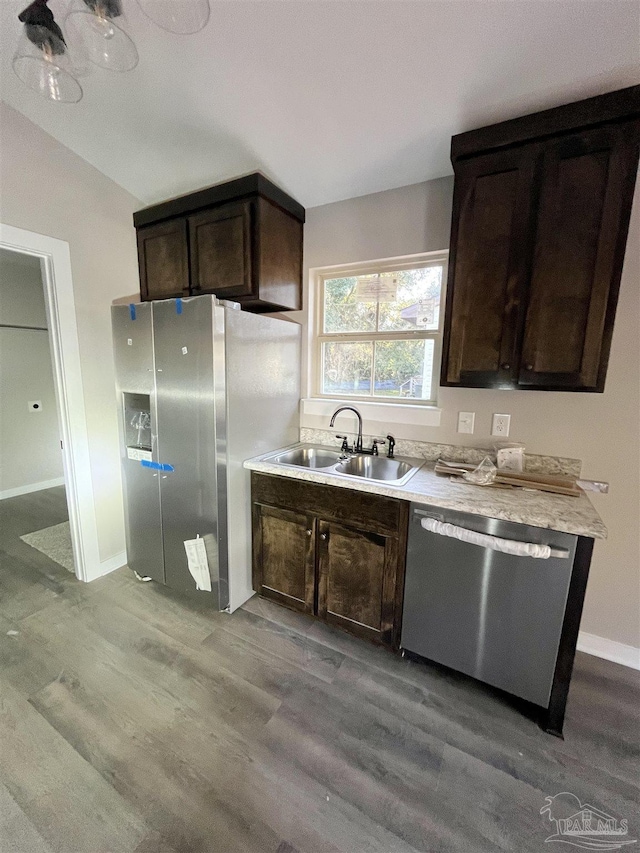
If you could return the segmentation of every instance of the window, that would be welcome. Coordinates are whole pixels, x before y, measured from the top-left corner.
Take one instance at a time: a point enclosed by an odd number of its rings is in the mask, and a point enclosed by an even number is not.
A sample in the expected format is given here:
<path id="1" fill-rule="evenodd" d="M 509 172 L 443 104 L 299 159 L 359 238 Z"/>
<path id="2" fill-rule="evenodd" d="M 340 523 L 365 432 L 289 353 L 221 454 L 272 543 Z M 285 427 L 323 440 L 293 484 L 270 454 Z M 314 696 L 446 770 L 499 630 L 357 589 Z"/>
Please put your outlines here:
<path id="1" fill-rule="evenodd" d="M 435 403 L 440 363 L 443 295 L 446 276 L 446 254 L 435 257 L 406 263 L 386 262 L 344 270 L 322 272 L 319 277 L 316 337 L 317 391 L 319 396 L 368 398 L 390 402 Z"/>

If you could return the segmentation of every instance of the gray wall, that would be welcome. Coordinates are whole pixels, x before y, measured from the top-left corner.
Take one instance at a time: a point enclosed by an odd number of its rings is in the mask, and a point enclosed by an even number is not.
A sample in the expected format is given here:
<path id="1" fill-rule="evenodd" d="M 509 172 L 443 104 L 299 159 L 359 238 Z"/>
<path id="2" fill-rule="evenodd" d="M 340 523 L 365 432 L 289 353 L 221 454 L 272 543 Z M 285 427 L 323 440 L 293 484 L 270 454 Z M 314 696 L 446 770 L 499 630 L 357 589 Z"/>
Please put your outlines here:
<path id="1" fill-rule="evenodd" d="M 22 329 L 0 328 L 0 494 L 60 479 L 63 474 L 48 332 Z M 0 324 L 47 327 L 43 288 L 39 261 L 0 248 Z M 28 401 L 41 400 L 42 406 L 38 412 L 28 411 Z"/>
<path id="2" fill-rule="evenodd" d="M 640 463 L 639 431 L 640 389 L 637 372 L 640 361 L 640 318 L 638 293 L 640 277 L 640 185 L 638 181 L 606 386 L 604 394 L 458 389 L 440 389 L 439 402 L 442 411 L 440 427 L 423 427 L 421 437 L 427 441 L 466 444 L 484 444 L 490 435 L 492 413 L 511 413 L 511 439 L 524 442 L 529 452 L 582 458 L 584 476 L 610 481 L 610 495 L 593 495 L 592 500 L 609 529 L 609 541 L 596 543 L 581 630 L 640 648 L 640 531 L 638 522 L 640 503 L 639 477 Z M 351 263 L 448 248 L 453 178 L 446 178 L 353 199 L 308 210 L 305 231 L 305 260 L 307 285 L 310 268 Z M 456 433 L 458 411 L 476 412 L 476 432 L 471 437 Z M 307 287 L 304 310 L 296 316 L 305 324 L 309 309 Z M 394 425 L 395 432 L 402 436 L 402 430 Z"/>
<path id="3" fill-rule="evenodd" d="M 123 503 L 121 485 L 110 313 L 111 300 L 139 290 L 133 211 L 143 206 L 139 201 L 12 108 L 0 101 L 0 187 L 0 219 L 3 223 L 66 241 L 70 250 L 92 480 L 100 560 L 104 561 L 121 556 L 125 548 Z"/>

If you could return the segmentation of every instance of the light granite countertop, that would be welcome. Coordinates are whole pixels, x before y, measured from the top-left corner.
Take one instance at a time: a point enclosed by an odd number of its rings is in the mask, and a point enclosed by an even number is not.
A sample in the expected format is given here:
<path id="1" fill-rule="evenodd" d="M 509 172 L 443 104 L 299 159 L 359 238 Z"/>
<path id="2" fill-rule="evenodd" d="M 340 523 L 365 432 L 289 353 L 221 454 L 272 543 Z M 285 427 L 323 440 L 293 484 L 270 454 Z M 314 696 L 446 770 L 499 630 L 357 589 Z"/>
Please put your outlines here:
<path id="1" fill-rule="evenodd" d="M 520 489 L 491 489 L 434 474 L 434 462 L 428 462 L 402 486 L 354 477 L 337 476 L 329 471 L 281 465 L 267 459 L 279 451 L 270 452 L 245 461 L 244 467 L 253 471 L 376 494 L 453 510 L 599 539 L 607 538 L 607 529 L 585 493 L 577 497 L 558 495 L 545 492 Z"/>

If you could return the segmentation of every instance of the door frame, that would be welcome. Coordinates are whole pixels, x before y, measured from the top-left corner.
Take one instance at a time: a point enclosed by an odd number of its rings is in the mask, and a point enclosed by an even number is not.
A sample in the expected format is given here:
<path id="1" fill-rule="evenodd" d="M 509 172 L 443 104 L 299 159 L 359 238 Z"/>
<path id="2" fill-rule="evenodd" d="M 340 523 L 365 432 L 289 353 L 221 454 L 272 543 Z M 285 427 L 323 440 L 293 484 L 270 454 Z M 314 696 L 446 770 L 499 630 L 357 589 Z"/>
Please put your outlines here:
<path id="1" fill-rule="evenodd" d="M 83 581 L 92 580 L 100 564 L 94 499 L 84 398 L 69 244 L 62 240 L 0 223 L 0 248 L 40 258 L 40 263 L 48 324 L 58 422 L 62 438 L 62 457 L 76 578 Z"/>

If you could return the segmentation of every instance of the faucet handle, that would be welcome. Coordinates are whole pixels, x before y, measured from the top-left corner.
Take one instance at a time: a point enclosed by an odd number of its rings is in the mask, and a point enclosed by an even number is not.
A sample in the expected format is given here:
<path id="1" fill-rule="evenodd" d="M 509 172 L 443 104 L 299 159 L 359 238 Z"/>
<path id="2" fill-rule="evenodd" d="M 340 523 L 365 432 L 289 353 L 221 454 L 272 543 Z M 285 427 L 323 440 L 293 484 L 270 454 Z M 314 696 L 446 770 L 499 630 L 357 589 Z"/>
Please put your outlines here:
<path id="1" fill-rule="evenodd" d="M 372 448 L 372 455 L 378 456 L 379 454 L 378 449 L 378 445 L 383 445 L 386 443 L 385 440 L 381 439 L 373 439 Z"/>
<path id="2" fill-rule="evenodd" d="M 341 451 L 344 453 L 349 453 L 350 449 L 348 443 L 348 439 L 346 435 L 336 435 L 336 439 L 341 439 L 342 441 Z"/>

